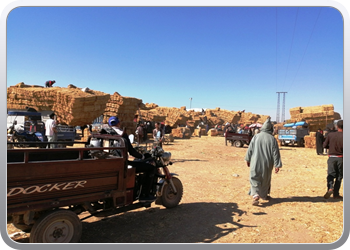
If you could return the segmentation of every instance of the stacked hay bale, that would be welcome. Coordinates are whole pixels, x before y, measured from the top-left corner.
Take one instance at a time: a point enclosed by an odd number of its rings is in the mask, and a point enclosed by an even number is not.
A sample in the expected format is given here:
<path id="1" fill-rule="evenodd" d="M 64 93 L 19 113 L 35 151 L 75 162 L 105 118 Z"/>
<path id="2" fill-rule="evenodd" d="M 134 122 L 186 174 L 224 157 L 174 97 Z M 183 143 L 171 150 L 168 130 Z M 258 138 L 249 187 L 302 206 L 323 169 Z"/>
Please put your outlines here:
<path id="1" fill-rule="evenodd" d="M 90 90 L 85 92 L 82 89 L 70 86 L 69 88 L 54 87 L 46 88 L 35 85 L 26 85 L 22 82 L 14 86 L 7 87 L 7 109 L 24 109 L 27 107 L 32 107 L 39 111 L 53 111 L 57 116 L 60 123 L 62 123 L 73 126 L 79 126 L 91 123 L 94 119 L 102 114 L 110 95 L 102 92 Z"/>
<path id="2" fill-rule="evenodd" d="M 217 130 L 215 129 L 212 129 L 208 130 L 208 131 L 207 135 L 210 136 L 217 136 L 219 134 Z"/>
<path id="3" fill-rule="evenodd" d="M 209 123 L 209 125 L 224 124 L 227 122 L 235 124 L 241 124 L 248 125 L 254 123 L 264 123 L 269 115 L 264 115 L 254 114 L 250 112 L 246 112 L 234 111 L 223 110 L 219 108 L 215 108 L 217 109 L 207 109 L 205 113 L 208 119 Z"/>
<path id="4" fill-rule="evenodd" d="M 310 132 L 310 134 L 309 135 L 304 137 L 305 144 L 305 148 L 314 148 L 315 150 L 316 146 L 316 132 Z"/>
<path id="5" fill-rule="evenodd" d="M 116 92 L 112 95 L 86 88 L 82 89 L 70 84 L 67 88 L 56 87 L 46 88 L 42 86 L 32 85 L 33 86 L 26 85 L 22 82 L 7 89 L 7 108 L 21 110 L 28 106 L 36 109 L 39 111 L 49 110 L 56 113 L 60 122 L 74 126 L 81 126 L 87 124 L 91 124 L 93 120 L 102 115 L 104 116 L 103 122 L 106 123 L 111 116 L 117 116 L 121 121 L 121 126 L 125 128 L 129 134 L 134 132 L 136 127 L 135 116 L 141 114 L 138 120 L 160 122 L 164 122 L 172 127 L 183 125 L 187 125 L 194 130 L 200 123 L 206 117 L 210 127 L 227 122 L 249 124 L 256 122 L 263 123 L 267 117 L 250 113 L 241 113 L 234 111 L 223 110 L 219 108 L 213 109 L 207 109 L 203 115 L 202 112 L 187 111 L 185 106 L 180 108 L 160 107 L 154 103 L 150 103 L 143 104 L 141 99 L 130 97 L 124 97 Z M 205 130 L 202 130 L 202 135 L 206 135 Z M 180 130 L 178 137 L 183 137 Z"/>
<path id="6" fill-rule="evenodd" d="M 266 115 L 254 114 L 251 112 L 243 112 L 242 114 L 241 112 L 240 120 L 236 123 L 244 124 L 242 125 L 247 125 L 255 123 L 259 123 L 263 124 L 267 119 L 270 116 Z"/>
<path id="7" fill-rule="evenodd" d="M 189 128 L 183 127 L 180 127 L 172 129 L 172 133 L 170 134 L 172 134 L 174 138 L 186 139 L 190 139 L 191 137 L 191 132 Z"/>
<path id="8" fill-rule="evenodd" d="M 108 119 L 112 116 L 116 116 L 120 119 L 121 123 L 121 128 L 125 128 L 128 134 L 134 134 L 136 127 L 136 122 L 134 122 L 134 118 L 138 111 L 138 107 L 142 105 L 142 100 L 137 98 L 121 96 L 118 92 L 115 92 L 110 98 L 105 107 L 103 115 L 104 116 L 103 121 L 104 123 L 108 123 Z"/>
<path id="9" fill-rule="evenodd" d="M 335 119 L 336 120 L 341 119 L 340 114 L 335 112 L 334 111 L 334 107 L 332 104 L 317 106 L 305 107 L 299 107 L 291 108 L 290 110 L 290 114 L 291 118 L 290 118 L 289 122 L 296 122 L 304 120 L 309 124 L 309 130 L 313 132 L 316 132 L 318 128 L 325 129 L 327 125 L 328 124 L 333 123 Z"/>
<path id="10" fill-rule="evenodd" d="M 143 108 L 141 105 L 140 109 L 142 117 L 144 120 L 148 120 L 156 122 L 164 122 L 172 127 L 175 127 L 179 125 L 186 125 L 187 121 L 188 121 L 192 118 L 191 117 L 184 107 L 178 108 L 161 107 L 152 105 L 154 107 L 149 109 L 149 105 L 145 105 Z"/>
<path id="11" fill-rule="evenodd" d="M 191 118 L 188 122 L 189 126 L 194 127 L 192 128 L 197 128 L 197 126 L 201 123 L 203 118 L 204 118 L 204 115 L 202 115 L 202 112 L 197 112 L 193 110 L 191 110 L 188 112 Z"/>

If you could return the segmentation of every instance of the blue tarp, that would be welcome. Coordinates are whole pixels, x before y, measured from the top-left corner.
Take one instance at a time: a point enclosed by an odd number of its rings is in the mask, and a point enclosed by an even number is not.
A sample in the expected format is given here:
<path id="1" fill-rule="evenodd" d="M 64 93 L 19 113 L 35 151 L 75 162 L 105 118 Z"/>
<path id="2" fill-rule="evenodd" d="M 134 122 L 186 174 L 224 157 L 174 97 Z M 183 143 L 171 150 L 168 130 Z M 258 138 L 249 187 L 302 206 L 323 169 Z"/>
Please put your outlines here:
<path id="1" fill-rule="evenodd" d="M 39 112 L 34 112 L 18 111 L 10 111 L 9 110 L 8 115 L 15 116 L 15 115 L 20 116 L 41 116 L 41 113 Z"/>
<path id="2" fill-rule="evenodd" d="M 304 121 L 300 121 L 300 122 L 286 124 L 285 123 L 284 127 L 288 127 L 301 126 L 306 125 L 308 124 Z"/>

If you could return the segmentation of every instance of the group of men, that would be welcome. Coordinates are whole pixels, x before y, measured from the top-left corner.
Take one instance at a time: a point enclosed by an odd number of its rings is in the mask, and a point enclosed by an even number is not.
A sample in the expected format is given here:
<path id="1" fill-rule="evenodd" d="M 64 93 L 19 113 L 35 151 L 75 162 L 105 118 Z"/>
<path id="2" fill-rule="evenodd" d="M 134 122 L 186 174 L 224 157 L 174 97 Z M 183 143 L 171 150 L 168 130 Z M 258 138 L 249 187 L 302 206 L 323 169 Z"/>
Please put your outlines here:
<path id="1" fill-rule="evenodd" d="M 154 128 L 152 131 L 153 138 L 156 143 L 157 141 L 162 148 L 162 143 L 164 140 L 164 136 L 166 133 L 166 127 L 164 123 L 157 122 L 154 124 Z M 137 145 L 141 144 L 143 141 L 147 140 L 147 133 L 148 129 L 144 126 L 151 126 L 151 124 L 146 125 L 148 124 L 147 123 L 139 122 L 138 124 L 135 132 L 136 140 Z"/>
<path id="2" fill-rule="evenodd" d="M 271 183 L 271 178 L 273 169 L 274 167 L 277 174 L 282 166 L 282 163 L 278 144 L 273 135 L 273 126 L 269 117 L 263 125 L 260 131 L 260 133 L 254 136 L 249 145 L 245 158 L 248 167 L 250 167 L 250 191 L 247 193 L 253 197 L 252 205 L 258 205 L 260 199 L 268 200 L 272 198 L 270 197 Z M 328 199 L 332 194 L 334 199 L 342 199 L 342 196 L 340 196 L 339 191 L 343 177 L 343 121 L 339 120 L 337 123 L 337 132 L 329 133 L 322 147 L 328 149 L 328 155 L 329 157 L 327 163 L 328 167 L 327 174 L 327 191 L 323 198 Z"/>

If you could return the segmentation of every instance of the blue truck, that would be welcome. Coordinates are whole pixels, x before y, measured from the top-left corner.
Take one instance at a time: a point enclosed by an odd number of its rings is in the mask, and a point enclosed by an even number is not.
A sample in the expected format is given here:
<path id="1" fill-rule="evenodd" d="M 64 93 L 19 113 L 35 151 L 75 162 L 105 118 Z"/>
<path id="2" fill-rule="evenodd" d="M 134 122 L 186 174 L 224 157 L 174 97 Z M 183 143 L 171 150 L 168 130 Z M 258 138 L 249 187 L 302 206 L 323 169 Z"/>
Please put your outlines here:
<path id="1" fill-rule="evenodd" d="M 309 134 L 308 124 L 304 121 L 299 121 L 301 122 L 289 123 L 284 125 L 284 129 L 282 129 L 278 130 L 278 138 L 281 143 L 282 146 L 286 146 L 289 145 L 303 147 L 305 142 L 304 137 Z"/>

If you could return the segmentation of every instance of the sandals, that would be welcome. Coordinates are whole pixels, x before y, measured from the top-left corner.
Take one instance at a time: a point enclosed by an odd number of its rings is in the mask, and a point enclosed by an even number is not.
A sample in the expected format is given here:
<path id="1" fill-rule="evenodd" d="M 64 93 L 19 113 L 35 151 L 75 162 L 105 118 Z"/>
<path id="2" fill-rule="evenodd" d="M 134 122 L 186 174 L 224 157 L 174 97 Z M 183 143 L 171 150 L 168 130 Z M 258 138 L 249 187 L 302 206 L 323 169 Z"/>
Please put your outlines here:
<path id="1" fill-rule="evenodd" d="M 254 197 L 253 195 L 253 200 L 252 205 L 257 206 L 259 203 L 259 198 L 261 198 L 257 195 L 255 195 Z"/>

